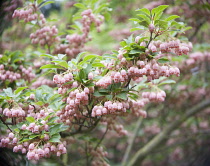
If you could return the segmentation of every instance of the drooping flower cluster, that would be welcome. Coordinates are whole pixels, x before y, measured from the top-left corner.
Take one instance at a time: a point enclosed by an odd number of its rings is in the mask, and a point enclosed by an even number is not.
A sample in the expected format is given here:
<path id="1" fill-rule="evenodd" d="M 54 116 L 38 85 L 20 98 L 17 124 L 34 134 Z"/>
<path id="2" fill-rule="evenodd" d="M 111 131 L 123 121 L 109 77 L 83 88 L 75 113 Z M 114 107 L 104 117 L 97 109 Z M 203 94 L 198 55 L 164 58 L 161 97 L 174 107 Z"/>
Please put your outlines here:
<path id="1" fill-rule="evenodd" d="M 42 85 L 47 85 L 51 87 L 54 87 L 55 85 L 53 81 L 44 77 L 39 77 L 36 81 L 32 83 L 31 87 L 34 89 L 35 89 L 41 86 Z"/>
<path id="2" fill-rule="evenodd" d="M 56 42 L 60 40 L 60 38 L 58 37 L 56 37 L 58 33 L 58 28 L 57 30 L 56 26 L 48 27 L 50 26 L 44 26 L 43 28 L 39 29 L 34 33 L 31 34 L 30 37 L 32 41 L 32 44 L 40 44 L 42 46 L 46 45 L 50 46 Z"/>
<path id="3" fill-rule="evenodd" d="M 34 7 L 33 6 L 29 6 L 28 8 L 17 10 L 15 10 L 12 17 L 14 18 L 15 17 L 19 17 L 17 18 L 22 19 L 26 22 L 29 22 L 35 20 L 39 19 L 38 18 L 38 14 L 36 12 Z"/>
<path id="4" fill-rule="evenodd" d="M 19 152 L 19 151 L 26 155 L 27 152 L 27 158 L 30 160 L 38 160 L 44 157 L 49 157 L 52 155 L 50 154 L 55 154 L 58 156 L 59 156 L 66 153 L 66 144 L 65 142 L 61 143 L 53 143 L 47 142 L 49 139 L 49 135 L 45 134 L 43 138 L 40 140 L 42 140 L 42 144 L 41 142 L 35 142 L 27 141 L 20 143 L 19 142 L 19 138 L 15 137 L 16 136 L 12 133 L 9 133 L 7 137 L 1 139 L 0 146 L 1 147 L 13 147 L 13 152 Z"/>
<path id="5" fill-rule="evenodd" d="M 204 61 L 210 61 L 210 53 L 208 52 L 203 52 L 205 53 L 199 52 L 193 52 L 195 53 L 191 53 L 188 59 L 185 59 L 187 60 L 183 63 L 186 63 L 187 66 L 194 66 L 194 65 Z"/>
<path id="6" fill-rule="evenodd" d="M 123 83 L 127 81 L 128 79 L 128 75 L 126 71 L 127 70 L 122 69 L 124 70 L 118 71 L 120 72 L 112 71 L 111 74 L 109 73 L 101 79 L 96 82 L 96 86 L 103 87 L 101 88 L 106 88 L 114 82 L 114 83 L 118 83 L 122 82 Z"/>
<path id="7" fill-rule="evenodd" d="M 101 15 L 94 15 L 91 9 L 87 9 L 81 13 L 82 18 L 81 20 L 82 26 L 82 30 L 81 28 L 82 33 L 81 35 L 76 33 L 71 35 L 67 35 L 66 38 L 67 43 L 58 45 L 54 51 L 54 53 L 64 53 L 68 55 L 69 57 L 73 57 L 79 53 L 84 46 L 84 44 L 90 40 L 89 35 L 91 24 L 94 24 L 96 27 L 98 31 L 100 31 L 99 28 L 102 23 L 103 23 L 104 19 L 105 18 Z"/>
<path id="8" fill-rule="evenodd" d="M 13 15 L 14 10 L 23 5 L 21 4 L 23 3 L 22 0 L 10 0 L 12 1 L 7 1 L 3 2 L 2 6 L 1 7 L 2 12 L 6 15 L 4 15 L 4 20 L 7 21 L 9 21 L 12 17 L 12 13 Z"/>
<path id="9" fill-rule="evenodd" d="M 30 82 L 34 77 L 35 79 L 35 75 L 32 71 L 32 67 L 26 68 L 21 65 L 20 67 L 19 65 L 19 69 L 15 71 L 13 68 L 11 71 L 11 68 L 6 68 L 5 65 L 1 64 L 0 67 L 0 80 L 4 81 L 9 80 L 11 82 L 21 79 L 24 79 L 29 81 Z"/>
<path id="10" fill-rule="evenodd" d="M 118 112 L 122 113 L 123 112 L 127 112 L 125 111 L 129 108 L 129 104 L 126 102 L 118 102 L 120 101 L 114 102 L 110 101 L 106 101 L 104 104 L 104 106 L 99 106 L 97 105 L 93 107 L 91 117 L 92 115 L 92 117 L 105 115 L 110 114 L 116 114 Z"/>
<path id="11" fill-rule="evenodd" d="M 178 68 L 176 67 L 171 67 L 164 65 L 159 65 L 155 60 L 145 64 L 145 61 L 137 61 L 137 66 L 133 66 L 128 69 L 128 73 L 134 80 L 138 78 L 139 77 L 147 76 L 147 80 L 150 81 L 156 79 L 157 79 L 162 76 L 164 76 L 168 77 L 172 75 L 180 76 L 180 72 Z"/>
<path id="12" fill-rule="evenodd" d="M 166 96 L 166 95 L 165 91 L 162 91 L 162 90 L 158 92 L 144 92 L 142 93 L 142 97 L 147 99 L 152 102 L 160 102 L 164 101 L 164 100 Z"/>
<path id="13" fill-rule="evenodd" d="M 159 40 L 157 41 L 151 42 L 148 47 L 149 50 L 154 53 L 155 52 L 165 53 L 169 53 L 174 54 L 179 56 L 185 54 L 187 55 L 192 49 L 192 43 L 187 43 L 189 44 L 183 43 L 182 43 L 178 40 L 173 40 L 166 42 L 162 42 Z M 140 45 L 144 45 L 144 42 L 143 42 L 141 43 L 140 44 Z"/>
<path id="14" fill-rule="evenodd" d="M 8 118 L 17 117 L 25 117 L 25 115 L 26 115 L 24 110 L 22 108 L 18 107 L 19 108 L 14 108 L 10 109 L 6 108 L 3 110 L 3 115 L 7 116 Z"/>
<path id="15" fill-rule="evenodd" d="M 79 153 L 84 154 L 88 152 L 91 156 L 92 157 L 91 166 L 99 166 L 97 165 L 104 166 L 108 166 L 110 165 L 106 163 L 104 159 L 104 158 L 108 156 L 108 153 L 106 152 L 102 146 L 96 147 L 92 147 L 94 146 L 90 143 L 89 145 L 88 143 L 87 149 L 84 149 L 80 147 L 81 148 L 78 148 Z"/>
<path id="16" fill-rule="evenodd" d="M 5 109 L 0 111 L 3 115 L 9 118 L 25 117 L 27 112 L 27 117 L 28 117 L 35 122 L 21 124 L 19 131 L 19 132 L 10 133 L 5 137 L 1 139 L 0 143 L 0 147 L 6 147 L 13 148 L 13 151 L 16 152 L 20 151 L 23 153 L 27 153 L 27 158 L 30 160 L 38 160 L 43 157 L 50 157 L 51 154 L 57 154 L 55 155 L 59 156 L 62 154 L 66 153 L 66 143 L 57 143 L 57 141 L 53 142 L 54 141 L 48 141 L 54 136 L 48 134 L 51 129 L 49 125 L 49 120 L 54 117 L 54 111 L 51 109 L 42 109 L 38 106 L 34 105 L 36 106 L 29 105 L 27 111 L 25 111 L 21 108 L 14 108 L 10 109 L 6 108 Z M 23 137 L 28 135 L 27 134 L 31 135 L 36 134 L 36 136 L 31 138 L 25 138 Z M 32 95 L 31 94 L 30 99 L 30 100 L 34 100 L 36 96 Z M 25 133 L 26 134 L 21 136 L 21 133 Z M 56 121 L 52 123 L 56 123 Z M 18 123 L 17 119 L 16 120 Z"/>

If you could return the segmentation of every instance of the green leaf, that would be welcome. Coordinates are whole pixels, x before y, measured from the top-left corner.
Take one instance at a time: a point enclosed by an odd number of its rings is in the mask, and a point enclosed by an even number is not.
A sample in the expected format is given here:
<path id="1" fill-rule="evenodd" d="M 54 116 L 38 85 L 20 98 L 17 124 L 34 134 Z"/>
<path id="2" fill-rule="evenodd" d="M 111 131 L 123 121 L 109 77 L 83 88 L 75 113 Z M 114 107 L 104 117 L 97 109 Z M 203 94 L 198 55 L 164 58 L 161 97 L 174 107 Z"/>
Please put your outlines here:
<path id="1" fill-rule="evenodd" d="M 154 21 L 159 20 L 161 17 L 163 13 L 164 12 L 160 12 L 156 13 L 156 15 L 154 17 Z"/>
<path id="2" fill-rule="evenodd" d="M 62 59 L 61 60 L 67 55 L 65 54 L 58 54 L 58 59 Z"/>
<path id="3" fill-rule="evenodd" d="M 144 26 L 146 28 L 148 28 L 149 24 L 147 21 L 143 21 L 139 22 L 139 25 Z"/>
<path id="4" fill-rule="evenodd" d="M 26 117 L 26 120 L 31 123 L 35 122 L 35 121 L 34 117 Z"/>
<path id="5" fill-rule="evenodd" d="M 53 134 L 49 140 L 49 142 L 60 142 L 60 139 L 61 137 L 59 133 L 55 133 L 54 136 Z"/>
<path id="6" fill-rule="evenodd" d="M 157 85 L 159 86 L 167 84 L 172 84 L 177 83 L 173 80 L 166 80 L 162 82 Z"/>
<path id="7" fill-rule="evenodd" d="M 53 59 L 55 59 L 55 56 L 48 54 L 43 54 L 39 56 L 43 56 Z"/>
<path id="8" fill-rule="evenodd" d="M 46 1 L 40 5 L 39 8 L 40 8 L 49 4 L 54 3 L 54 1 Z"/>
<path id="9" fill-rule="evenodd" d="M 14 92 L 15 95 L 27 88 L 29 87 L 18 87 Z"/>
<path id="10" fill-rule="evenodd" d="M 14 97 L 14 95 L 11 88 L 10 87 L 6 89 L 3 89 L 3 90 L 8 97 Z"/>
<path id="11" fill-rule="evenodd" d="M 39 4 L 43 2 L 43 0 L 37 0 L 38 5 Z"/>
<path id="12" fill-rule="evenodd" d="M 39 134 L 33 134 L 29 136 L 29 139 L 31 139 L 35 138 L 39 136 Z"/>
<path id="13" fill-rule="evenodd" d="M 49 64 L 45 65 L 39 68 L 42 69 L 52 68 L 65 69 L 63 67 L 56 65 L 52 64 Z"/>
<path id="14" fill-rule="evenodd" d="M 124 41 L 121 41 L 120 44 L 120 46 L 124 47 L 125 46 L 128 44 Z"/>
<path id="15" fill-rule="evenodd" d="M 189 26 L 182 29 L 183 32 L 189 30 L 193 28 Z"/>
<path id="16" fill-rule="evenodd" d="M 156 25 L 163 29 L 167 29 L 168 27 L 168 22 L 166 21 L 161 20 L 157 20 L 156 22 L 155 20 L 155 25 Z"/>
<path id="17" fill-rule="evenodd" d="M 159 61 L 157 62 L 162 63 L 166 63 L 170 61 L 166 58 L 161 58 L 157 60 Z"/>
<path id="18" fill-rule="evenodd" d="M 80 3 L 77 3 L 73 5 L 76 7 L 82 9 L 87 9 L 87 8 L 84 4 Z"/>
<path id="19" fill-rule="evenodd" d="M 50 127 L 50 136 L 53 135 L 58 132 L 59 128 L 63 125 L 61 124 L 56 124 Z"/>
<path id="20" fill-rule="evenodd" d="M 162 12 L 170 5 L 161 5 L 151 10 L 152 15 L 159 13 L 157 12 Z"/>
<path id="21" fill-rule="evenodd" d="M 135 11 L 140 11 L 148 15 L 149 17 L 150 15 L 150 10 L 146 8 L 141 8 L 143 9 L 138 9 Z"/>
<path id="22" fill-rule="evenodd" d="M 84 55 L 88 53 L 89 52 L 82 52 L 78 54 L 76 58 L 77 64 L 84 56 Z"/>
<path id="23" fill-rule="evenodd" d="M 86 74 L 84 70 L 85 69 L 81 69 L 79 73 L 79 77 L 81 80 L 86 79 Z"/>
<path id="24" fill-rule="evenodd" d="M 55 123 L 55 119 L 56 120 L 60 118 L 56 116 L 54 117 L 53 117 L 49 119 L 47 124 Z"/>
<path id="25" fill-rule="evenodd" d="M 44 105 L 44 102 L 40 101 L 39 101 L 32 104 L 37 105 L 41 106 Z"/>
<path id="26" fill-rule="evenodd" d="M 129 98 L 131 98 L 135 100 L 139 98 L 139 95 L 138 95 L 134 93 L 129 92 L 128 95 L 129 93 Z"/>
<path id="27" fill-rule="evenodd" d="M 105 96 L 108 100 L 112 100 L 113 99 L 113 95 L 110 94 Z"/>
<path id="28" fill-rule="evenodd" d="M 99 97 L 107 95 L 106 94 L 98 92 L 99 91 L 95 91 L 93 95 L 96 97 Z"/>
<path id="29" fill-rule="evenodd" d="M 132 18 L 128 20 L 139 22 L 140 22 L 142 21 L 136 18 Z"/>
<path id="30" fill-rule="evenodd" d="M 104 64 L 103 64 L 99 62 L 95 62 L 97 63 L 93 63 L 92 66 L 95 67 L 105 67 Z"/>
<path id="31" fill-rule="evenodd" d="M 130 51 L 129 54 L 137 54 L 144 53 L 140 50 L 134 49 Z"/>
<path id="32" fill-rule="evenodd" d="M 170 16 L 163 21 L 169 21 L 173 20 L 177 18 L 179 18 L 179 16 L 177 15 L 172 15 Z"/>
<path id="33" fill-rule="evenodd" d="M 99 57 L 99 55 L 97 55 L 91 54 L 93 55 L 88 55 L 84 57 L 83 61 L 87 61 L 94 58 Z"/>
<path id="34" fill-rule="evenodd" d="M 130 31 L 131 32 L 139 30 L 144 30 L 146 28 L 141 28 L 135 27 L 137 28 L 131 28 Z"/>
<path id="35" fill-rule="evenodd" d="M 25 142 L 31 140 L 31 139 L 27 137 L 28 138 L 24 138 L 19 141 L 19 143 Z"/>
<path id="36" fill-rule="evenodd" d="M 117 93 L 116 97 L 123 100 L 127 100 L 127 93 L 125 92 L 123 92 L 118 94 Z"/>
<path id="37" fill-rule="evenodd" d="M 70 127 L 62 124 L 55 124 L 55 125 L 50 127 L 50 134 L 49 135 L 51 136 L 55 134 L 56 133 L 58 133 L 66 130 Z"/>
<path id="38" fill-rule="evenodd" d="M 59 62 L 58 65 L 63 67 L 67 69 L 68 69 L 68 63 L 65 61 L 61 61 L 63 62 Z"/>
<path id="39" fill-rule="evenodd" d="M 149 17 L 143 14 L 137 14 L 137 16 L 138 16 L 143 19 L 140 21 L 146 21 L 148 24 L 149 25 L 151 21 Z"/>
<path id="40" fill-rule="evenodd" d="M 117 59 L 117 56 L 114 54 L 104 54 L 101 56 L 107 58 L 105 59 L 109 58 L 113 59 Z M 126 43 L 123 44 L 125 44 L 127 43 L 124 41 L 121 41 Z"/>

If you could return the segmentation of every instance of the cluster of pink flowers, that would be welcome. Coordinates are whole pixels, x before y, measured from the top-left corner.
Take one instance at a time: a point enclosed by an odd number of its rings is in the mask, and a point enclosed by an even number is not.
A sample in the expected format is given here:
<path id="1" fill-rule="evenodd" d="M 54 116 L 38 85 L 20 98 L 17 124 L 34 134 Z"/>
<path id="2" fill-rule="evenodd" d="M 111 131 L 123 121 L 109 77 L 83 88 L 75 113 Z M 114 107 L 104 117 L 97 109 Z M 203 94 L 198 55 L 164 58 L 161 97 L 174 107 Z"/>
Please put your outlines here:
<path id="1" fill-rule="evenodd" d="M 27 158 L 30 160 L 39 160 L 41 158 L 46 157 L 50 157 L 51 152 L 52 154 L 56 154 L 58 156 L 62 155 L 60 154 L 65 154 L 67 151 L 65 145 L 66 147 L 65 142 L 63 143 L 56 144 L 50 143 L 48 143 L 44 144 L 43 148 L 36 148 L 36 145 L 34 143 L 30 144 L 28 149 L 29 149 L 28 153 L 27 154 Z"/>
<path id="2" fill-rule="evenodd" d="M 81 30 L 83 34 L 81 35 L 77 34 L 67 35 L 66 38 L 67 43 L 56 46 L 54 53 L 66 53 L 69 57 L 73 57 L 79 53 L 84 46 L 84 44 L 90 40 L 90 38 L 88 37 L 90 30 L 91 24 L 93 24 L 94 23 L 98 31 L 100 26 L 103 22 L 104 21 L 104 17 L 101 15 L 96 16 L 96 15 L 93 14 L 91 9 L 86 9 L 88 10 L 83 11 L 81 15 L 82 15 L 82 19 L 81 21 L 82 25 L 82 29 Z"/>
<path id="3" fill-rule="evenodd" d="M 33 64 L 35 68 L 39 68 L 43 65 L 51 63 L 49 62 L 51 61 L 44 59 L 38 59 L 34 60 Z"/>
<path id="4" fill-rule="evenodd" d="M 63 75 L 54 75 L 53 80 L 53 82 L 60 85 L 61 86 L 66 83 L 72 81 L 74 81 L 73 76 L 74 75 L 70 72 L 67 73 Z"/>
<path id="5" fill-rule="evenodd" d="M 43 28 L 37 30 L 36 32 L 31 34 L 30 37 L 32 41 L 33 44 L 40 44 L 42 46 L 46 45 L 50 46 L 56 42 L 60 40 L 60 38 L 58 37 L 56 37 L 58 33 L 58 28 L 57 30 L 56 26 L 48 27 L 50 26 L 46 26 L 42 27 Z"/>
<path id="6" fill-rule="evenodd" d="M 6 1 L 2 4 L 1 9 L 6 15 L 5 15 L 4 19 L 8 21 L 9 20 L 12 18 L 12 15 L 15 9 L 16 9 L 20 6 L 22 6 L 22 0 L 13 0 L 9 1 Z"/>
<path id="7" fill-rule="evenodd" d="M 210 53 L 208 52 L 203 52 L 205 53 L 199 52 L 193 52 L 195 53 L 191 53 L 188 59 L 186 59 L 185 64 L 186 62 L 187 66 L 191 66 L 204 61 L 210 61 Z"/>
<path id="8" fill-rule="evenodd" d="M 4 81 L 8 79 L 10 82 L 11 80 L 11 82 L 21 78 L 21 74 L 19 73 L 18 73 L 8 70 L 5 69 L 3 64 L 1 64 L 0 67 L 0 80 Z"/>
<path id="9" fill-rule="evenodd" d="M 22 78 L 26 79 L 26 80 L 30 81 L 35 78 L 36 75 L 32 72 L 33 68 L 32 67 L 28 67 L 28 69 L 21 65 L 19 67 L 22 73 Z"/>
<path id="10" fill-rule="evenodd" d="M 26 113 L 25 112 L 22 108 L 18 107 L 17 108 L 16 107 L 9 109 L 10 108 L 5 108 L 3 111 L 3 115 L 9 117 L 7 118 L 18 117 L 25 117 Z"/>
<path id="11" fill-rule="evenodd" d="M 37 134 L 41 132 L 42 131 L 49 131 L 49 126 L 45 123 L 47 122 L 43 120 L 42 119 L 41 124 L 31 123 L 27 126 L 26 124 L 23 124 L 21 127 L 22 130 L 27 130 L 33 132 L 31 133 L 36 133 Z"/>
<path id="12" fill-rule="evenodd" d="M 22 19 L 26 22 L 29 22 L 35 20 L 37 20 L 38 16 L 38 14 L 36 12 L 34 7 L 30 6 L 30 7 L 24 9 L 16 10 L 14 12 L 12 16 L 13 18 L 15 17 L 19 17 L 17 18 Z"/>
<path id="13" fill-rule="evenodd" d="M 38 106 L 34 105 L 36 106 L 33 106 L 29 105 L 27 112 L 27 116 L 30 117 L 34 117 L 36 119 L 43 119 L 49 115 L 49 114 L 54 112 L 52 109 L 48 108 L 42 109 Z"/>
<path id="14" fill-rule="evenodd" d="M 182 43 L 178 40 L 173 40 L 171 41 L 165 42 L 157 41 L 151 42 L 148 47 L 149 50 L 151 50 L 151 52 L 169 53 L 173 54 L 174 53 L 176 55 L 180 55 L 178 56 L 185 54 L 187 55 L 192 49 L 192 43 L 189 42 L 188 44 L 186 43 Z M 143 43 L 139 44 L 142 45 L 142 44 Z"/>
<path id="15" fill-rule="evenodd" d="M 127 70 L 122 69 L 124 70 L 122 70 L 118 72 L 112 71 L 111 74 L 109 73 L 101 79 L 100 80 L 96 82 L 96 86 L 100 86 L 101 87 L 106 88 L 111 84 L 114 82 L 115 83 L 123 82 L 121 83 L 123 83 L 127 81 L 128 79 L 128 75 L 126 71 Z"/>
<path id="16" fill-rule="evenodd" d="M 12 147 L 17 144 L 18 140 L 12 132 L 10 132 L 7 137 L 1 138 L 0 147 Z"/>
<path id="17" fill-rule="evenodd" d="M 95 149 L 91 146 L 90 147 L 89 145 L 88 150 L 93 157 L 94 157 L 92 162 L 91 163 L 92 166 L 99 166 L 97 165 L 104 166 L 108 166 L 110 165 L 106 163 L 103 159 L 103 158 L 108 156 L 108 154 L 104 149 L 102 146 L 100 146 Z"/>
<path id="18" fill-rule="evenodd" d="M 77 89 L 73 91 L 71 91 L 66 99 L 63 100 L 65 100 L 67 104 L 64 109 L 63 108 L 60 112 L 59 110 L 56 115 L 60 117 L 60 120 L 68 124 L 70 124 L 73 117 L 80 117 L 80 118 L 87 114 L 87 112 L 83 110 L 85 106 L 88 105 L 88 99 L 89 99 L 88 95 L 90 91 L 86 86 L 83 91 L 79 91 L 79 89 Z M 80 112 L 81 111 L 83 112 Z"/>
<path id="19" fill-rule="evenodd" d="M 104 159 L 104 158 L 108 156 L 108 154 L 104 149 L 102 146 L 100 146 L 96 148 L 93 147 L 92 144 L 90 144 L 88 145 L 86 150 L 80 147 L 81 148 L 78 148 L 79 153 L 84 154 L 87 152 L 93 157 L 93 159 L 91 163 L 91 166 L 99 166 L 97 165 L 104 166 L 109 166 Z"/>
<path id="20" fill-rule="evenodd" d="M 2 81 L 9 80 L 11 82 L 15 81 L 19 79 L 25 79 L 29 81 L 30 81 L 36 76 L 34 75 L 36 74 L 32 73 L 32 68 L 30 67 L 27 69 L 22 66 L 22 65 L 19 67 L 20 71 L 17 71 L 15 72 L 11 70 L 5 69 L 4 65 L 2 63 L 0 66 L 0 80 L 4 80 Z"/>
<path id="21" fill-rule="evenodd" d="M 50 157 L 50 154 L 57 154 L 55 155 L 59 156 L 62 154 L 66 153 L 66 143 L 53 143 L 47 142 L 50 140 L 50 136 L 48 134 L 44 134 L 44 138 L 39 138 L 43 141 L 38 143 L 36 139 L 35 140 L 33 139 L 29 141 L 19 142 L 21 138 L 17 138 L 19 137 L 18 135 L 15 137 L 14 133 L 10 132 L 7 137 L 1 138 L 0 145 L 0 147 L 6 147 L 13 148 L 13 151 L 16 152 L 20 151 L 25 154 L 26 152 L 27 154 L 27 158 L 30 160 L 38 160 L 43 157 Z M 22 131 L 26 130 L 30 131 L 35 134 L 38 134 L 44 131 L 49 132 L 49 127 L 47 124 L 48 120 L 41 120 L 40 122 L 38 121 L 28 124 L 23 124 L 20 129 Z M 40 113 L 36 113 L 36 117 L 38 119 L 44 118 L 50 114 L 47 111 L 41 110 Z M 35 113 L 31 113 L 34 107 L 29 105 L 29 114 L 28 116 L 35 114 Z M 3 110 L 3 114 L 8 111 L 7 109 Z M 18 116 L 13 116 L 16 117 Z"/>
<path id="22" fill-rule="evenodd" d="M 139 78 L 140 77 L 147 76 L 147 80 L 150 81 L 155 80 L 153 79 L 158 79 L 159 77 L 164 76 L 168 77 L 172 75 L 176 75 L 178 77 L 180 74 L 179 68 L 175 67 L 172 67 L 164 65 L 158 65 L 160 64 L 155 61 L 157 60 L 153 60 L 153 61 L 146 63 L 148 62 L 142 61 L 137 61 L 137 66 L 133 66 L 128 69 L 128 72 L 129 76 L 135 80 Z"/>
<path id="23" fill-rule="evenodd" d="M 128 134 L 127 130 L 124 129 L 123 125 L 121 125 L 117 124 L 116 118 L 117 116 L 115 115 L 111 115 L 113 116 L 104 116 L 101 120 L 102 123 L 106 125 L 107 125 L 107 126 L 109 130 L 113 130 L 120 136 L 124 136 Z"/>
<path id="24" fill-rule="evenodd" d="M 32 83 L 31 88 L 35 89 L 41 86 L 42 85 L 48 85 L 50 87 L 54 87 L 55 85 L 53 81 L 44 77 L 39 77 L 36 81 Z"/>
<path id="25" fill-rule="evenodd" d="M 11 143 L 14 147 L 13 146 L 13 151 L 16 152 L 20 151 L 24 154 L 27 153 L 27 158 L 30 160 L 38 160 L 44 157 L 50 157 L 51 154 L 57 154 L 55 155 L 59 156 L 66 153 L 66 143 L 50 143 L 48 142 L 41 146 L 39 146 L 39 143 L 37 143 L 23 142 L 22 144 L 18 144 L 18 139 L 15 137 Z M 1 142 L 4 148 L 6 146 L 5 142 L 4 140 L 4 144 Z M 8 139 L 7 137 L 6 140 Z"/>
<path id="26" fill-rule="evenodd" d="M 94 92 L 92 91 L 94 91 L 93 87 L 86 87 L 82 88 L 81 85 L 80 87 L 77 81 L 74 81 L 73 74 L 70 72 L 68 72 L 62 75 L 55 75 L 53 78 L 54 83 L 58 84 L 59 88 L 58 89 L 58 93 L 60 94 L 64 94 L 66 93 L 68 89 L 74 88 L 78 88 L 74 90 L 69 92 L 67 95 L 67 97 L 62 100 L 66 103 L 66 104 L 65 108 L 57 112 L 56 115 L 59 116 L 60 120 L 67 124 L 70 124 L 73 119 L 73 117 L 82 117 L 87 114 L 87 113 L 84 108 L 84 106 L 88 105 L 89 101 L 89 94 Z M 93 79 L 93 75 L 89 73 L 89 78 Z"/>
<path id="27" fill-rule="evenodd" d="M 149 103 L 149 100 L 144 98 L 142 99 L 137 99 L 136 101 L 134 100 L 130 100 L 130 109 L 134 115 L 139 116 L 137 117 L 142 116 L 144 118 L 148 117 L 147 116 L 147 112 L 143 110 L 142 110 L 147 103 Z"/>
<path id="28" fill-rule="evenodd" d="M 126 102 L 120 102 L 118 101 L 114 102 L 110 101 L 106 101 L 104 104 L 104 106 L 100 105 L 100 106 L 97 105 L 93 107 L 91 117 L 92 115 L 92 117 L 105 115 L 110 114 L 116 114 L 118 112 L 126 112 L 126 108 L 127 109 L 129 108 L 129 104 Z"/>
<path id="29" fill-rule="evenodd" d="M 104 21 L 104 17 L 101 15 L 97 15 L 99 16 L 94 15 L 91 9 L 88 9 L 86 10 L 81 13 L 82 17 L 83 30 L 81 31 L 83 31 L 85 35 L 89 35 L 88 34 L 90 30 L 90 27 L 91 23 L 94 23 L 98 31 L 100 31 L 99 26 L 100 28 L 100 26 L 103 22 Z"/>
<path id="30" fill-rule="evenodd" d="M 163 90 L 155 92 L 154 91 L 150 92 L 143 92 L 142 95 L 143 98 L 149 99 L 149 101 L 154 102 L 161 102 L 165 100 L 166 95 L 165 91 L 161 91 Z"/>

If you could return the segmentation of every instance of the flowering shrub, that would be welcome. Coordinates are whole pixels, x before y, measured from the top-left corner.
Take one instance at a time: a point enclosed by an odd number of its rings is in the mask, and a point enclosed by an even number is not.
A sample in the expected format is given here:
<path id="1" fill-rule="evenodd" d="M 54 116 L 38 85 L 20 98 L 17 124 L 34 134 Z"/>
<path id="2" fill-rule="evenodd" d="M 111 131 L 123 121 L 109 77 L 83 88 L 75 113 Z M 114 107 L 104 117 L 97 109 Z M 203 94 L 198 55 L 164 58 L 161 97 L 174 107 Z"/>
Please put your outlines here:
<path id="1" fill-rule="evenodd" d="M 160 103 L 165 101 L 166 91 L 160 88 L 164 85 L 176 83 L 167 77 L 175 76 L 179 78 L 180 74 L 179 65 L 172 63 L 173 59 L 182 56 L 187 56 L 192 49 L 192 43 L 185 40 L 181 40 L 181 36 L 188 28 L 183 23 L 174 21 L 180 16 L 174 15 L 167 16 L 162 13 L 169 5 L 162 5 L 150 10 L 146 8 L 138 9 L 136 17 L 130 19 L 137 26 L 131 29 L 131 32 L 136 31 L 130 37 L 120 42 L 120 47 L 118 51 L 114 51 L 99 55 L 83 51 L 85 45 L 90 39 L 90 32 L 95 29 L 100 33 L 100 27 L 103 23 L 107 15 L 108 4 L 102 4 L 89 1 L 73 4 L 79 9 L 74 18 L 75 24 L 71 26 L 74 30 L 67 30 L 66 34 L 60 35 L 58 26 L 51 24 L 40 11 L 41 6 L 51 3 L 50 1 L 46 2 L 32 0 L 25 8 L 14 10 L 13 17 L 23 21 L 32 27 L 34 32 L 30 34 L 31 43 L 42 51 L 32 53 L 38 58 L 43 60 L 40 62 L 33 60 L 34 66 L 24 58 L 25 54 L 18 51 L 14 52 L 5 52 L 1 55 L 0 76 L 2 90 L 0 97 L 0 119 L 3 126 L 0 147 L 5 147 L 12 148 L 14 152 L 21 152 L 26 155 L 28 160 L 37 160 L 50 157 L 54 154 L 57 156 L 67 153 L 67 146 L 73 144 L 77 141 L 81 144 L 85 144 L 85 147 L 81 146 L 77 148 L 80 153 L 86 156 L 86 164 L 99 165 L 109 165 L 106 160 L 108 154 L 100 144 L 107 132 L 113 130 L 121 137 L 129 134 L 123 125 L 119 123 L 116 119 L 120 117 L 127 117 L 131 116 L 147 118 L 146 106 L 152 103 Z M 92 135 L 85 136 L 85 133 L 89 133 L 97 129 L 99 125 L 106 128 L 101 140 L 95 139 Z M 198 52 L 190 55 L 190 59 L 185 60 L 187 65 L 194 65 L 196 60 L 201 59 Z M 74 137 L 78 135 L 84 135 L 77 140 Z M 150 131 L 149 127 L 144 130 Z M 205 54 L 207 58 L 210 55 Z M 154 131 L 150 133 L 158 133 Z"/>

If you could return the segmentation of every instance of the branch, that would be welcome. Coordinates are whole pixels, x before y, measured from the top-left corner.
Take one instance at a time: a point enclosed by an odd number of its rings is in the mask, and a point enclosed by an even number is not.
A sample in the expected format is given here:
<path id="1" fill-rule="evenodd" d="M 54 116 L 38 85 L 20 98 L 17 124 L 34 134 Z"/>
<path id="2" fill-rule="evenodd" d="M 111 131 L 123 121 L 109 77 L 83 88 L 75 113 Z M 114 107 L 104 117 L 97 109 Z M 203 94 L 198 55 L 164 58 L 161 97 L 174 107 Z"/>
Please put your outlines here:
<path id="1" fill-rule="evenodd" d="M 161 144 L 164 140 L 168 138 L 168 137 L 171 133 L 172 132 L 176 129 L 186 120 L 190 117 L 206 108 L 210 106 L 210 99 L 206 99 L 206 100 L 194 106 L 188 110 L 187 110 L 185 114 L 180 117 L 181 118 L 176 121 L 175 121 L 169 125 L 164 129 L 148 143 L 141 149 L 137 151 L 137 152 L 129 162 L 127 165 L 128 166 L 139 166 L 139 165 L 150 152 Z"/>
<path id="2" fill-rule="evenodd" d="M 136 124 L 136 125 L 133 135 L 129 141 L 129 142 L 124 155 L 123 158 L 122 162 L 122 166 L 126 166 L 126 164 L 130 156 L 130 153 L 133 147 L 134 143 L 136 137 L 140 127 L 142 123 L 143 118 L 141 118 L 143 117 L 139 118 Z"/>
<path id="3" fill-rule="evenodd" d="M 108 129 L 108 125 L 107 124 L 106 130 L 103 135 L 99 142 L 97 144 L 95 148 L 93 149 L 96 150 L 101 143 L 105 137 L 105 136 L 107 133 Z"/>
<path id="4" fill-rule="evenodd" d="M 0 119 L 4 125 L 6 125 L 8 129 L 12 132 L 12 130 L 11 129 L 1 116 L 0 115 Z"/>
<path id="5" fill-rule="evenodd" d="M 196 28 L 193 34 L 189 37 L 189 41 L 192 41 L 194 39 L 201 28 L 206 22 L 206 19 L 202 20 L 200 20 L 197 24 Z"/>
<path id="6" fill-rule="evenodd" d="M 60 134 L 62 138 L 68 137 L 71 136 L 82 133 L 85 134 L 83 133 L 88 133 L 92 131 L 94 128 L 95 130 L 95 128 L 100 120 L 101 119 L 97 119 L 93 125 L 94 126 L 92 126 L 86 130 L 83 130 L 80 128 L 77 130 L 73 132 L 61 132 Z M 80 127 L 82 127 L 81 125 Z"/>

